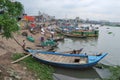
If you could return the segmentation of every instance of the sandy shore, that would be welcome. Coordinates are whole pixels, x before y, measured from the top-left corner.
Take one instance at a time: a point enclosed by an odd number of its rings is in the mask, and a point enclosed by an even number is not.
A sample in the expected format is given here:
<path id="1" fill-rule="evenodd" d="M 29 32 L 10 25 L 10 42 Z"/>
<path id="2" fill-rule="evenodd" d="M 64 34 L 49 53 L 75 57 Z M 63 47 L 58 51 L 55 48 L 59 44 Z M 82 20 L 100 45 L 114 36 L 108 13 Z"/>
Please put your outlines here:
<path id="1" fill-rule="evenodd" d="M 38 44 L 40 44 L 40 37 L 44 35 L 40 34 L 42 33 L 32 34 L 27 30 L 22 30 L 20 33 L 16 34 L 14 34 L 15 39 L 22 45 L 23 45 L 23 40 L 25 40 L 26 46 L 27 47 L 31 47 L 33 49 L 43 49 L 40 47 L 35 46 Z M 13 39 L 7 39 L 1 36 L 0 37 L 0 48 L 1 46 L 0 51 L 3 53 L 0 53 L 0 55 L 4 54 L 8 51 L 15 53 L 20 53 L 24 52 L 21 46 L 17 44 L 15 40 Z M 35 42 L 31 42 L 26 39 L 26 36 L 22 36 L 21 33 L 23 32 L 27 32 L 29 36 L 32 36 L 35 40 Z M 46 40 L 47 37 L 44 36 Z M 49 35 L 48 33 L 47 35 Z"/>

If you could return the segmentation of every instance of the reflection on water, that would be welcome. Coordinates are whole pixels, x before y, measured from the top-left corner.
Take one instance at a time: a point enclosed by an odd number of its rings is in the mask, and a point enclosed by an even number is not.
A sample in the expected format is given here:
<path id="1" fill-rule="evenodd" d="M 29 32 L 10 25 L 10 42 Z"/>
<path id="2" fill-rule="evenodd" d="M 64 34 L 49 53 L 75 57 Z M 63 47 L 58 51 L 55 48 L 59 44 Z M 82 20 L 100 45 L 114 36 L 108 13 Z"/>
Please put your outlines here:
<path id="1" fill-rule="evenodd" d="M 92 68 L 81 70 L 83 69 L 71 69 L 63 68 L 55 67 L 55 73 L 60 74 L 67 76 L 73 77 L 76 78 L 89 79 L 91 79 L 100 78 L 96 71 Z"/>
<path id="2" fill-rule="evenodd" d="M 92 52 L 93 48 L 95 50 L 94 48 L 96 48 L 98 37 L 89 37 L 87 38 L 82 39 L 70 38 L 65 38 L 65 40 L 64 41 L 59 43 L 58 48 L 57 52 L 58 51 L 67 51 L 71 50 L 76 49 L 84 48 L 82 52 L 83 53 L 88 53 Z M 94 51 L 94 53 L 95 53 L 95 52 Z"/>

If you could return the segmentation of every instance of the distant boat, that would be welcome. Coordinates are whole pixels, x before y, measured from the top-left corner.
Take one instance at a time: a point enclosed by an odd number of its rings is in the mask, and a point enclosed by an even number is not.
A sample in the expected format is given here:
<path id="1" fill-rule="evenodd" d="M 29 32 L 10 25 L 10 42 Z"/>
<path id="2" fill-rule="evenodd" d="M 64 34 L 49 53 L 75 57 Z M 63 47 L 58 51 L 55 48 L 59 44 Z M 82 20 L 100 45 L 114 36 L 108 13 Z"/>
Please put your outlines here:
<path id="1" fill-rule="evenodd" d="M 64 53 L 73 54 L 71 53 L 76 54 L 81 54 L 82 50 L 84 49 L 82 48 L 78 49 L 76 51 L 76 49 L 69 51 L 60 52 L 60 53 Z M 75 52 L 74 53 L 74 51 L 75 51 Z"/>
<path id="2" fill-rule="evenodd" d="M 56 42 L 59 41 L 64 40 L 64 37 L 62 36 L 60 37 L 56 37 L 52 39 Z"/>
<path id="3" fill-rule="evenodd" d="M 38 44 L 35 46 L 40 47 L 44 47 L 42 46 L 46 47 L 45 46 L 57 47 L 58 43 L 51 39 L 49 39 L 43 42 L 40 43 L 42 44 Z"/>
<path id="4" fill-rule="evenodd" d="M 56 32 L 61 34 L 67 37 L 80 38 L 84 38 L 88 37 L 80 34 L 72 34 L 68 32 L 69 33 L 65 32 L 61 31 L 63 30 L 57 29 L 56 28 Z"/>
<path id="5" fill-rule="evenodd" d="M 87 36 L 82 36 L 78 34 L 64 34 L 64 36 L 68 37 L 79 38 L 87 38 Z"/>
<path id="6" fill-rule="evenodd" d="M 50 52 L 38 50 L 34 50 L 28 49 L 28 52 L 31 53 L 34 58 L 35 58 L 39 61 L 43 63 L 48 64 L 54 66 L 62 67 L 67 68 L 75 68 L 73 69 L 87 68 L 91 67 L 95 65 L 103 58 L 107 55 L 107 53 L 103 53 L 98 55 L 93 55 L 79 54 L 66 54 L 55 52 Z"/>
<path id="7" fill-rule="evenodd" d="M 108 32 L 108 34 L 112 34 L 112 32 Z"/>

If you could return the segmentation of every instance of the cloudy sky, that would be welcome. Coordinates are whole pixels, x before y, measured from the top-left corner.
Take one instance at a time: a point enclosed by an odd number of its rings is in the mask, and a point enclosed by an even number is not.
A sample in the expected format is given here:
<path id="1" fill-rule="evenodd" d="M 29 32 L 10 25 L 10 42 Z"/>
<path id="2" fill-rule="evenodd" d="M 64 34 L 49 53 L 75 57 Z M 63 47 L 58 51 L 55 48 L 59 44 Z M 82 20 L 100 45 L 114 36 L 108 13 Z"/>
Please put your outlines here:
<path id="1" fill-rule="evenodd" d="M 83 19 L 85 19 L 89 18 L 91 20 L 107 20 L 117 22 L 115 21 L 119 22 L 118 21 L 120 22 L 120 9 L 119 11 L 120 5 L 120 0 L 16 0 L 20 2 L 24 5 L 25 12 L 29 15 L 38 15 L 38 11 L 40 11 L 42 13 L 46 13 L 52 16 L 55 16 L 57 18 L 72 18 L 79 17 Z"/>

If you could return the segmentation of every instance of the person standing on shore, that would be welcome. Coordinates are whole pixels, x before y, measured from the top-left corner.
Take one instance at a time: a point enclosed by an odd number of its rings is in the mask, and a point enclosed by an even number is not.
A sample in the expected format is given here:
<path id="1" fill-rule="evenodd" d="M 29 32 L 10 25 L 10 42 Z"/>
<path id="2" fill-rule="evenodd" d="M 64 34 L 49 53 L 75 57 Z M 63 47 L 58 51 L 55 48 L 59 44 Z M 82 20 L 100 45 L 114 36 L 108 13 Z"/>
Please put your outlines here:
<path id="1" fill-rule="evenodd" d="M 44 36 L 40 37 L 40 41 L 41 43 L 44 42 L 44 37 L 42 37 Z"/>
<path id="2" fill-rule="evenodd" d="M 44 47 L 44 40 L 45 40 L 43 36 L 41 37 L 40 38 L 40 42 L 42 46 L 43 49 Z"/>
<path id="3" fill-rule="evenodd" d="M 22 48 L 25 50 L 26 44 L 24 39 L 23 42 Z"/>

